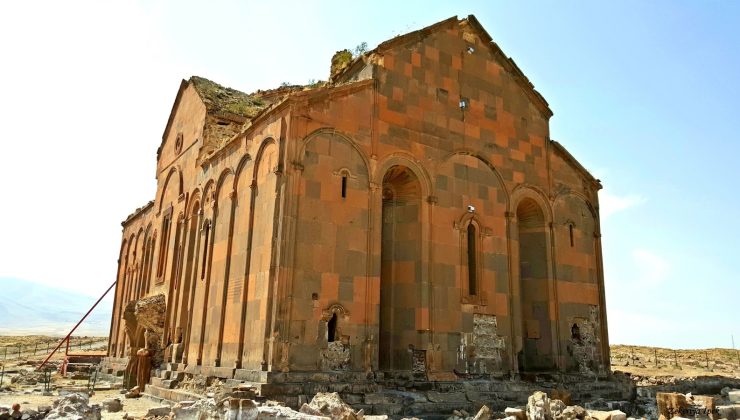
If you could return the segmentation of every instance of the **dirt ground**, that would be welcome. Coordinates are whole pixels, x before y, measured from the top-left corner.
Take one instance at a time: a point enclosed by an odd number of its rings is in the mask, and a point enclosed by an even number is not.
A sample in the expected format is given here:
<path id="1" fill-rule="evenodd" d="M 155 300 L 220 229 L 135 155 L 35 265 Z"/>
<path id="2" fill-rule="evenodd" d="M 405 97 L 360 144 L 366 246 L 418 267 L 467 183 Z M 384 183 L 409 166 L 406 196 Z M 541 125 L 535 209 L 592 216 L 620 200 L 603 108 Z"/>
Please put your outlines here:
<path id="1" fill-rule="evenodd" d="M 146 398 L 130 399 L 124 399 L 117 389 L 109 391 L 96 391 L 94 395 L 90 398 L 90 404 L 99 404 L 104 400 L 108 398 L 117 397 L 121 399 L 123 406 L 123 410 L 116 413 L 112 413 L 102 410 L 102 419 L 122 419 L 125 412 L 129 416 L 140 417 L 144 416 L 149 408 L 156 407 L 162 405 Z M 60 397 L 56 395 L 52 396 L 32 395 L 0 393 L 0 405 L 11 405 L 15 403 L 21 404 L 21 410 L 28 408 L 36 410 L 39 405 L 52 405 L 53 401 Z"/>
<path id="2" fill-rule="evenodd" d="M 682 378 L 702 376 L 722 376 L 740 378 L 740 357 L 737 350 L 719 348 L 687 350 L 624 345 L 610 345 L 612 371 L 620 371 L 642 376 L 672 376 L 678 378 Z"/>
<path id="3" fill-rule="evenodd" d="M 62 337 L 37 336 L 0 336 L 0 370 L 4 367 L 5 371 L 4 377 L 0 388 L 10 385 L 11 377 L 20 369 L 34 369 L 48 355 L 47 348 L 53 349 Z M 115 397 L 120 398 L 123 404 L 123 410 L 116 413 L 102 412 L 102 419 L 121 419 L 124 413 L 128 413 L 129 417 L 142 417 L 150 408 L 162 405 L 146 398 L 130 399 L 125 399 L 118 389 L 96 391 L 90 399 L 90 404 L 99 404 L 105 399 Z M 0 405 L 11 405 L 15 403 L 21 404 L 21 409 L 27 408 L 36 409 L 41 405 L 50 405 L 59 397 L 55 390 L 52 396 L 44 396 L 38 391 L 43 388 L 43 384 L 20 386 L 13 384 L 13 392 L 0 392 Z M 74 336 L 71 341 L 71 353 L 99 352 L 107 348 L 107 337 L 82 337 Z M 72 380 L 61 378 L 60 374 L 55 374 L 53 380 L 54 385 L 63 387 L 76 386 L 85 387 L 87 380 Z M 62 346 L 58 352 L 52 357 L 51 362 L 58 362 L 63 358 L 65 346 Z M 21 346 L 21 358 L 18 357 L 18 346 Z"/>
<path id="4" fill-rule="evenodd" d="M 677 350 L 662 348 L 622 345 L 610 345 L 612 370 L 630 373 L 638 385 L 646 381 L 653 385 L 657 382 L 669 382 L 681 378 L 694 378 L 710 376 L 723 376 L 731 378 L 740 378 L 740 356 L 736 350 L 728 349 Z M 9 379 L 23 369 L 32 371 L 47 355 L 47 346 L 53 349 L 61 338 L 41 336 L 0 336 L 0 366 L 6 371 L 0 389 L 11 384 Z M 84 379 L 76 380 L 61 377 L 60 373 L 54 373 L 53 382 L 54 389 L 53 396 L 41 395 L 42 384 L 19 386 L 14 383 L 12 392 L 0 391 L 0 405 L 11 405 L 18 402 L 22 408 L 36 409 L 41 405 L 52 405 L 53 401 L 58 398 L 58 389 L 68 389 L 72 387 L 84 388 L 88 381 Z M 130 418 L 139 418 L 145 415 L 148 409 L 162 405 L 146 398 L 125 399 L 118 389 L 98 389 L 90 399 L 90 404 L 101 404 L 103 400 L 114 397 L 121 398 L 123 410 L 116 413 L 101 411 L 103 419 L 122 419 L 125 414 Z M 106 337 L 75 337 L 71 352 L 78 353 L 87 351 L 100 353 L 105 351 L 107 341 Z M 52 359 L 52 365 L 58 365 L 64 354 L 64 345 Z M 98 388 L 107 388 L 106 383 L 100 382 Z M 21 346 L 21 353 L 19 358 L 17 346 Z"/>

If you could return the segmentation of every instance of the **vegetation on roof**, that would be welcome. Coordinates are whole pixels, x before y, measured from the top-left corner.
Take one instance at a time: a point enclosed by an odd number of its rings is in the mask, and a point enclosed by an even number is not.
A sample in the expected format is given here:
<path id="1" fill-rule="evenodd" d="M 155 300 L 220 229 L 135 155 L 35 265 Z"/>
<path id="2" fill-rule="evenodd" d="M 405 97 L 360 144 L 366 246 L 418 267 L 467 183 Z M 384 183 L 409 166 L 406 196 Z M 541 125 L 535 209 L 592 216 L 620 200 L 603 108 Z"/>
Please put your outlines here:
<path id="1" fill-rule="evenodd" d="M 252 118 L 269 105 L 261 98 L 255 95 L 250 95 L 240 91 L 220 85 L 210 80 L 197 76 L 193 76 L 190 80 L 201 97 L 207 108 L 210 113 L 223 114 L 232 114 L 247 118 Z"/>

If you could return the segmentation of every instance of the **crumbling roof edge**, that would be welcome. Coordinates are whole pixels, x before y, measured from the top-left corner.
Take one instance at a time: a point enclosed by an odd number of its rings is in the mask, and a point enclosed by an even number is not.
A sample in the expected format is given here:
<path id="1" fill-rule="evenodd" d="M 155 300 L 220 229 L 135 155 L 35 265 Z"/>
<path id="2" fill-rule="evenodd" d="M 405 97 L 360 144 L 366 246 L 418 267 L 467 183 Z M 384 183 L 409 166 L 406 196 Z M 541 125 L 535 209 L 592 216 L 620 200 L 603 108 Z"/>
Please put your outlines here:
<path id="1" fill-rule="evenodd" d="M 148 210 L 153 207 L 154 201 L 155 200 L 150 200 L 148 203 L 141 207 L 137 209 L 125 219 L 120 223 L 124 227 L 134 220 L 135 219 L 140 215 Z"/>
<path id="2" fill-rule="evenodd" d="M 235 122 L 242 124 L 251 118 L 247 115 L 243 115 L 224 109 L 224 102 L 218 102 L 216 98 L 209 98 L 205 91 L 208 86 L 214 87 L 222 90 L 228 92 L 232 99 L 239 100 L 244 100 L 251 99 L 254 95 L 232 88 L 223 85 L 207 78 L 201 76 L 193 75 L 188 81 L 193 87 L 196 93 L 203 103 L 206 109 L 206 113 L 210 116 Z"/>
<path id="3" fill-rule="evenodd" d="M 397 46 L 403 45 L 409 42 L 422 39 L 442 28 L 453 23 L 457 23 L 459 20 L 456 15 L 423 28 L 400 35 L 380 43 L 375 50 L 381 53 Z"/>
<path id="4" fill-rule="evenodd" d="M 600 180 L 595 178 L 564 146 L 560 142 L 553 140 L 549 140 L 554 147 L 555 151 L 560 153 L 565 159 L 568 163 L 572 164 L 575 169 L 579 172 L 590 182 L 599 189 L 604 188 Z"/>
<path id="5" fill-rule="evenodd" d="M 256 115 L 247 121 L 246 125 L 241 132 L 235 135 L 230 139 L 220 148 L 199 162 L 200 165 L 205 165 L 225 152 L 234 141 L 246 137 L 250 131 L 265 119 L 280 111 L 284 108 L 297 101 L 314 99 L 323 95 L 338 94 L 350 94 L 360 90 L 368 86 L 373 86 L 375 79 L 365 79 L 360 81 L 345 83 L 337 85 L 326 85 L 312 89 L 289 93 L 279 101 L 273 103 L 261 111 Z"/>

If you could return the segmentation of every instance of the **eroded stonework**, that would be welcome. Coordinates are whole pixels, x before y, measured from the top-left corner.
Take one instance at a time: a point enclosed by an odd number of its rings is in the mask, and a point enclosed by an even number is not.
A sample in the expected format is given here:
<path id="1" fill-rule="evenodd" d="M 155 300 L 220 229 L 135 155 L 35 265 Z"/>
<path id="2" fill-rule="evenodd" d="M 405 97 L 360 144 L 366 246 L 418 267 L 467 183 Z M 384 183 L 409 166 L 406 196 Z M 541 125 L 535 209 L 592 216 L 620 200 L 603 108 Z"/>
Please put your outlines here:
<path id="1" fill-rule="evenodd" d="M 326 370 L 340 371 L 349 369 L 350 364 L 350 353 L 349 348 L 339 341 L 337 341 L 328 343 L 327 349 L 323 350 L 321 355 L 323 368 Z"/>
<path id="2" fill-rule="evenodd" d="M 589 318 L 572 318 L 570 323 L 571 327 L 571 338 L 570 343 L 573 356 L 578 365 L 579 373 L 586 375 L 594 375 L 603 372 L 604 368 L 601 363 L 598 351 L 600 340 L 598 331 L 599 325 L 597 307 L 591 306 L 589 309 Z"/>
<path id="3" fill-rule="evenodd" d="M 560 144 L 549 137 L 550 106 L 473 17 L 453 18 L 390 40 L 359 56 L 337 55 L 329 80 L 315 84 L 244 93 L 196 76 L 182 82 L 157 152 L 157 193 L 152 201 L 124 220 L 109 352 L 112 357 L 128 357 L 141 346 L 142 330 L 147 330 L 169 367 L 188 374 L 269 382 L 272 374 L 295 375 L 312 372 L 321 377 L 406 374 L 435 381 L 515 377 L 521 373 L 555 372 L 606 373 L 609 359 L 605 311 L 598 194 L 601 184 Z M 132 302 L 156 299 L 163 306 L 152 325 L 131 327 Z"/>
<path id="4" fill-rule="evenodd" d="M 474 314 L 473 320 L 474 324 L 473 339 L 475 364 L 477 373 L 494 373 L 502 371 L 502 355 L 506 350 L 505 338 L 498 335 L 498 329 L 496 317 L 492 315 L 480 314 Z"/>

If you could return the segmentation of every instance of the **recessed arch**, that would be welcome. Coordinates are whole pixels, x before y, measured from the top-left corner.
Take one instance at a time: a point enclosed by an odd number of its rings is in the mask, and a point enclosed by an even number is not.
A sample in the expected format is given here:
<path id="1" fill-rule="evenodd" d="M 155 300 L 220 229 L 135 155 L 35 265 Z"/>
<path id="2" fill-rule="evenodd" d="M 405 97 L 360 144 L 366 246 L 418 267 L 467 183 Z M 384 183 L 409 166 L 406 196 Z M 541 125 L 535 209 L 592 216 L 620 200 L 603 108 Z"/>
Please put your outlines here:
<path id="1" fill-rule="evenodd" d="M 404 152 L 395 152 L 385 157 L 378 165 L 372 178 L 375 185 L 382 186 L 387 173 L 390 168 L 394 166 L 402 166 L 408 168 L 415 176 L 419 181 L 420 185 L 421 197 L 425 198 L 429 196 L 432 190 L 431 183 L 431 179 L 428 173 L 423 167 L 411 154 Z"/>
<path id="2" fill-rule="evenodd" d="M 504 194 L 505 204 L 506 208 L 508 208 L 511 200 L 510 194 L 507 188 L 503 178 L 497 169 L 490 161 L 480 154 L 472 150 L 466 149 L 458 149 L 447 155 L 442 159 L 435 169 L 437 172 L 443 166 L 448 163 L 457 156 L 470 156 L 475 158 L 480 161 L 489 168 L 498 181 L 498 186 Z"/>
<path id="3" fill-rule="evenodd" d="M 172 166 L 168 172 L 162 187 L 160 191 L 159 196 L 158 212 L 161 212 L 165 195 L 171 182 L 177 182 L 177 192 L 178 196 L 183 195 L 183 178 L 181 170 L 176 166 Z M 173 181 L 173 176 L 177 177 Z"/>
<path id="4" fill-rule="evenodd" d="M 263 139 L 259 147 L 254 160 L 253 181 L 257 179 L 258 175 L 257 168 L 260 168 L 263 160 L 265 156 L 265 152 L 269 147 L 271 145 L 278 145 L 278 142 L 272 137 L 268 137 Z M 270 170 L 273 168 L 267 168 Z"/>
<path id="5" fill-rule="evenodd" d="M 531 199 L 538 205 L 542 213 L 544 220 L 544 224 L 548 224 L 552 222 L 553 218 L 552 206 L 551 206 L 546 194 L 540 189 L 534 186 L 526 184 L 520 184 L 512 190 L 511 197 L 511 205 L 510 210 L 511 214 L 516 214 L 522 201 L 526 199 Z"/>
<path id="6" fill-rule="evenodd" d="M 200 189 L 196 187 L 190 194 L 190 198 L 186 212 L 187 215 L 196 215 L 202 208 L 201 204 Z"/>
<path id="7" fill-rule="evenodd" d="M 230 169 L 232 168 L 225 168 L 220 174 L 217 181 L 216 186 L 215 197 L 218 198 L 222 193 L 224 188 L 232 188 L 228 192 L 233 191 L 234 184 L 236 177 L 233 177 L 233 181 L 230 183 L 225 182 L 229 176 L 233 176 L 235 172 Z"/>
<path id="8" fill-rule="evenodd" d="M 520 369 L 524 371 L 543 371 L 553 369 L 555 352 L 553 338 L 554 325 L 551 312 L 552 299 L 549 282 L 550 272 L 548 232 L 549 226 L 546 212 L 539 202 L 541 197 L 530 190 L 520 190 L 525 192 L 517 197 L 516 214 L 518 270 L 520 298 L 521 326 L 523 343 L 519 361 Z"/>
<path id="9" fill-rule="evenodd" d="M 241 176 L 243 171 L 246 170 L 247 166 L 251 161 L 252 163 L 252 158 L 250 154 L 249 155 L 248 153 L 243 156 L 242 157 L 236 166 L 235 175 L 234 188 L 236 189 L 237 185 L 237 181 L 240 176 Z"/>
<path id="10" fill-rule="evenodd" d="M 215 195 L 216 181 L 210 178 L 206 183 L 203 189 L 203 195 L 201 207 L 205 209 L 206 207 L 211 205 L 215 199 Z"/>
<path id="11" fill-rule="evenodd" d="M 583 194 L 579 192 L 575 191 L 569 191 L 567 192 L 558 194 L 555 198 L 554 201 L 555 206 L 559 204 L 560 202 L 569 198 L 573 198 L 578 200 L 582 202 L 586 209 L 587 208 L 591 215 L 594 220 L 597 220 L 599 216 L 597 209 L 593 206 L 587 197 Z"/>
<path id="12" fill-rule="evenodd" d="M 364 151 L 359 146 L 349 135 L 330 127 L 324 127 L 313 131 L 304 137 L 298 151 L 298 161 L 303 163 L 304 161 L 306 150 L 310 142 L 320 136 L 324 135 L 332 137 L 344 142 L 353 148 L 361 158 L 364 165 L 365 175 L 369 177 L 370 171 L 370 163 L 368 158 Z"/>
<path id="13" fill-rule="evenodd" d="M 422 304 L 422 276 L 424 264 L 423 229 L 422 217 L 426 194 L 420 180 L 415 171 L 408 166 L 398 163 L 386 167 L 381 179 L 382 195 L 380 251 L 381 267 L 380 273 L 379 332 L 379 369 L 384 370 L 411 370 L 408 348 L 419 345 L 417 332 L 421 327 L 415 316 L 411 316 Z M 392 164 L 393 159 L 385 161 Z"/>

